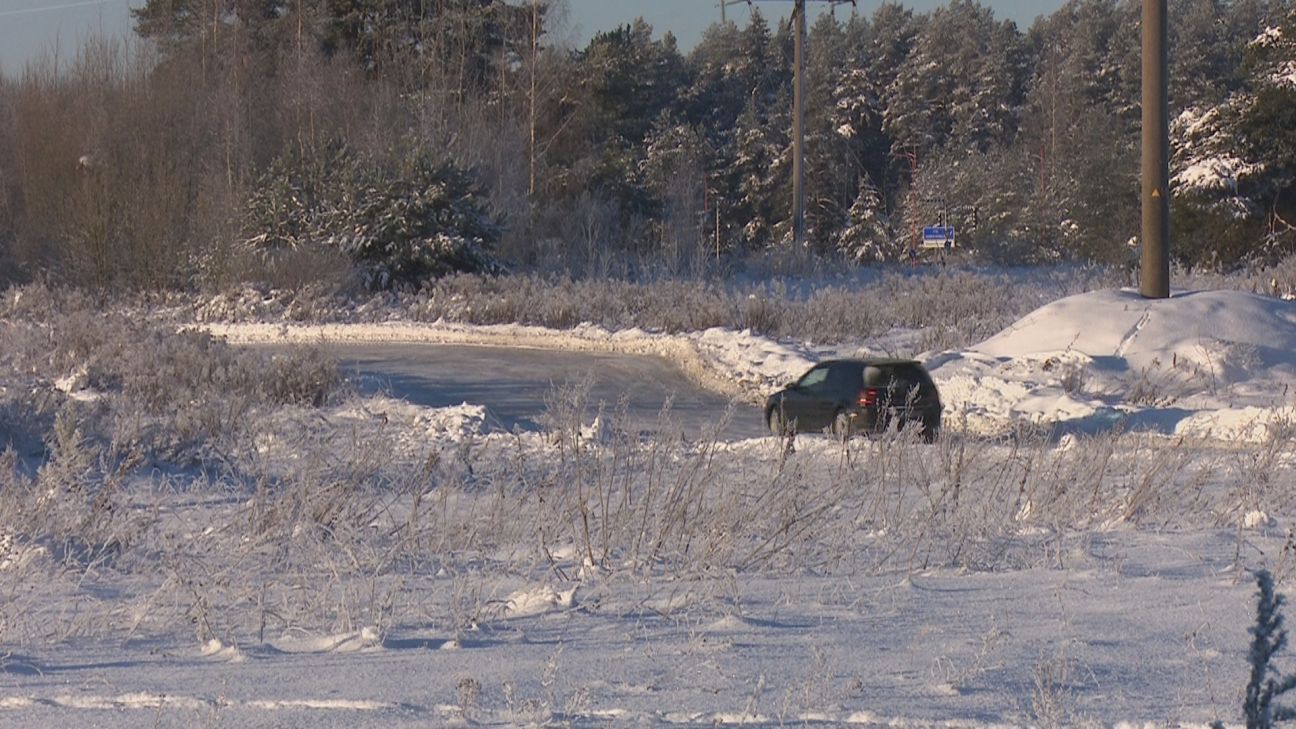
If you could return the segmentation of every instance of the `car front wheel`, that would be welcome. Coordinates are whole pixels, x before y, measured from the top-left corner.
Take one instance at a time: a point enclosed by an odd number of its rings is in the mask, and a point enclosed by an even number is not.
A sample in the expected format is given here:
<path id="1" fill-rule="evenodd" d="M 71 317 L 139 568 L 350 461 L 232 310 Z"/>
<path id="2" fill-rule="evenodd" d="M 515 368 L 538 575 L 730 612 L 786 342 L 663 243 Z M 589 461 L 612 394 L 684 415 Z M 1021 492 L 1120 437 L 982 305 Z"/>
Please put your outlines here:
<path id="1" fill-rule="evenodd" d="M 779 408 L 772 408 L 767 414 L 766 419 L 768 428 L 771 434 L 777 436 L 782 436 L 788 434 L 789 430 L 788 424 L 785 417 Z"/>

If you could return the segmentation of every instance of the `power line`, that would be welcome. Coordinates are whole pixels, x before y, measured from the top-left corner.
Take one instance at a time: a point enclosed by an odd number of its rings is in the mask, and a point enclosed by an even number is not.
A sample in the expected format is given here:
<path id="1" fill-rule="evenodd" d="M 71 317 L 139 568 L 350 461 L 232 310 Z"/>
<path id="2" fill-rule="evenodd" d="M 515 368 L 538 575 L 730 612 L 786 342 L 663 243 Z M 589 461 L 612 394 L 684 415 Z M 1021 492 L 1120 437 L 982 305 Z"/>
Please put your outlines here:
<path id="1" fill-rule="evenodd" d="M 101 5 L 122 2 L 122 0 L 82 0 L 82 1 L 49 6 L 10 10 L 0 10 L 0 17 L 41 13 L 69 9 Z"/>

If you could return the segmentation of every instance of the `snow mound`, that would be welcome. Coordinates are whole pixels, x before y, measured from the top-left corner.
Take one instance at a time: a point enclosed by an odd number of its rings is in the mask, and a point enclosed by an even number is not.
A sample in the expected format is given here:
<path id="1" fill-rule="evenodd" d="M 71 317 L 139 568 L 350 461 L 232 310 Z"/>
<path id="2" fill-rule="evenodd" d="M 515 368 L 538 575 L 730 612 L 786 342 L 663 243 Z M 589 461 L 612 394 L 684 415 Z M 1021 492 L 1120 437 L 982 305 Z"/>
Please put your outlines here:
<path id="1" fill-rule="evenodd" d="M 49 551 L 44 546 L 27 544 L 20 541 L 12 534 L 5 532 L 0 532 L 0 572 L 23 569 L 34 562 L 49 558 Z"/>
<path id="2" fill-rule="evenodd" d="M 359 399 L 337 410 L 335 418 L 358 422 L 378 420 L 385 424 L 397 423 L 407 430 L 420 432 L 430 436 L 446 436 L 455 440 L 482 434 L 486 431 L 485 425 L 489 414 L 485 406 L 463 403 L 457 406 L 437 407 L 426 407 L 395 398 L 377 396 Z"/>
<path id="3" fill-rule="evenodd" d="M 1042 307 L 1000 333 L 972 349 L 991 356 L 1041 358 L 1072 350 L 1095 358 L 1116 356 L 1137 367 L 1169 362 L 1175 357 L 1184 357 L 1213 366 L 1224 366 L 1206 353 L 1240 347 L 1253 348 L 1265 366 L 1296 363 L 1296 305 L 1282 300 L 1238 291 L 1183 292 L 1166 299 L 1145 299 L 1132 289 L 1091 292 L 1068 297 Z"/>
<path id="4" fill-rule="evenodd" d="M 359 630 L 334 635 L 310 637 L 285 637 L 270 643 L 273 648 L 283 653 L 297 654 L 310 653 L 346 653 L 379 650 L 382 644 L 381 632 L 377 627 L 368 626 Z"/>
<path id="5" fill-rule="evenodd" d="M 1001 432 L 1024 420 L 1064 432 L 1094 432 L 1118 427 L 1187 436 L 1256 441 L 1287 435 L 1296 419 L 1290 403 L 1290 385 L 1296 381 L 1296 303 L 1235 291 L 1179 292 L 1167 299 L 1143 299 L 1135 290 L 1102 290 L 1068 297 L 1041 307 L 993 337 L 966 351 L 939 354 L 928 363 L 942 391 L 950 424 L 964 423 L 972 431 Z"/>
<path id="6" fill-rule="evenodd" d="M 232 663 L 238 663 L 246 660 L 244 654 L 235 646 L 228 646 L 218 639 L 212 638 L 205 643 L 201 650 L 201 656 L 217 660 L 221 660 Z"/>
<path id="7" fill-rule="evenodd" d="M 576 587 L 561 592 L 548 585 L 531 589 L 515 591 L 504 601 L 503 612 L 505 617 L 515 618 L 536 616 L 557 610 L 574 608 Z"/>

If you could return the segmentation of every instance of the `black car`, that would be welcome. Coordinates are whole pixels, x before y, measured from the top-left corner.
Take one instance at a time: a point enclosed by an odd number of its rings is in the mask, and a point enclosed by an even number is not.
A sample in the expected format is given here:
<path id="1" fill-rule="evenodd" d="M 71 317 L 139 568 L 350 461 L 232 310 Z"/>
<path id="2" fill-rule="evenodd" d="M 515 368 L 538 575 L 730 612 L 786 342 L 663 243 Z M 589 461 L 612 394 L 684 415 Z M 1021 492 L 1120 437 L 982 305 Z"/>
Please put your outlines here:
<path id="1" fill-rule="evenodd" d="M 921 436 L 928 441 L 934 440 L 940 430 L 942 406 L 936 386 L 923 366 L 916 361 L 891 359 L 844 359 L 826 361 L 816 365 L 797 381 L 767 399 L 764 412 L 767 425 L 774 434 L 829 431 L 843 437 L 853 433 L 882 431 L 894 426 L 898 428 L 915 425 L 921 428 Z"/>

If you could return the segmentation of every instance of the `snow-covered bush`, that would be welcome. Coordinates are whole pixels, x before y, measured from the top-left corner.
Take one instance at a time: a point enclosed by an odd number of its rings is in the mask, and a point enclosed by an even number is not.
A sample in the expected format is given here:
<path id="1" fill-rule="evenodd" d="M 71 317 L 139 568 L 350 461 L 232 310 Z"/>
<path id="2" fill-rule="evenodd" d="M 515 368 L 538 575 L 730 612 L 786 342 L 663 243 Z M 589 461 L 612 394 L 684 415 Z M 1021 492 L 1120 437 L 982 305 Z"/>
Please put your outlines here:
<path id="1" fill-rule="evenodd" d="M 453 272 L 500 273 L 502 268 L 489 251 L 500 235 L 500 224 L 487 212 L 484 194 L 469 172 L 420 148 L 389 162 L 339 147 L 319 156 L 304 156 L 293 151 L 275 162 L 258 183 L 246 204 L 246 244 L 270 260 L 285 252 L 319 247 L 343 252 L 357 265 L 367 287 L 382 289 L 411 284 Z"/>

